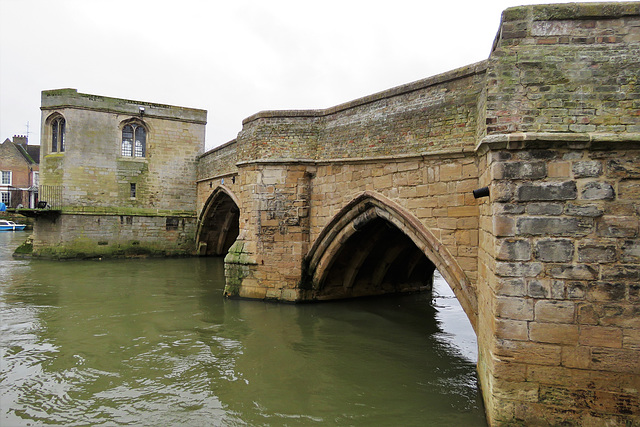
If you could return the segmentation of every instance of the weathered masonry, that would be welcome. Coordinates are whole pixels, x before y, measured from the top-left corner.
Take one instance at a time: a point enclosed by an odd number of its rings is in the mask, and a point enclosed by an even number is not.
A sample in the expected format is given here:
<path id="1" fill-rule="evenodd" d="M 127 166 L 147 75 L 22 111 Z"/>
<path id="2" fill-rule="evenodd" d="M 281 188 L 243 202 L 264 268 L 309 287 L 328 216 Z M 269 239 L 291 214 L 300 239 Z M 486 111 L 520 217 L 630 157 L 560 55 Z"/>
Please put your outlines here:
<path id="1" fill-rule="evenodd" d="M 181 255 L 194 253 L 196 218 L 196 160 L 203 150 L 206 119 L 206 111 L 78 93 L 74 88 L 42 92 L 41 177 L 40 200 L 48 209 L 36 211 L 33 246 L 34 255 L 53 258 L 139 255 Z"/>
<path id="2" fill-rule="evenodd" d="M 436 267 L 453 288 L 478 335 L 479 355 L 478 372 L 491 425 L 640 425 L 640 58 L 640 2 L 530 6 L 506 9 L 490 57 L 486 61 L 325 110 L 260 112 L 246 119 L 236 140 L 202 155 L 198 163 L 198 213 L 197 250 L 202 254 L 225 255 L 228 296 L 296 301 L 322 300 L 428 288 L 430 275 Z M 475 199 L 472 191 L 486 186 L 491 196 Z"/>

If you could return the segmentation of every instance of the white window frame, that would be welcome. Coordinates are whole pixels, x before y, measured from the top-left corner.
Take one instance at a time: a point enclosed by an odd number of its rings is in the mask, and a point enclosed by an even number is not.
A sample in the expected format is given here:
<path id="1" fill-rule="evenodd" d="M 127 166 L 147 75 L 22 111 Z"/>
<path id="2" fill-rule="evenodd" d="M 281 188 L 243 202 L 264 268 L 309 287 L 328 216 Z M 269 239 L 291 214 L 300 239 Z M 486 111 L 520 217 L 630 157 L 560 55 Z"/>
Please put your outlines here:
<path id="1" fill-rule="evenodd" d="M 12 171 L 3 171 L 5 170 L 1 171 L 1 179 L 0 184 L 3 185 L 11 186 L 12 184 Z M 8 182 L 5 181 L 5 177 L 8 176 Z"/>
<path id="2" fill-rule="evenodd" d="M 0 193 L 0 202 L 5 203 L 5 204 L 7 207 L 11 206 L 11 193 L 8 191 L 3 191 L 1 192 Z"/>

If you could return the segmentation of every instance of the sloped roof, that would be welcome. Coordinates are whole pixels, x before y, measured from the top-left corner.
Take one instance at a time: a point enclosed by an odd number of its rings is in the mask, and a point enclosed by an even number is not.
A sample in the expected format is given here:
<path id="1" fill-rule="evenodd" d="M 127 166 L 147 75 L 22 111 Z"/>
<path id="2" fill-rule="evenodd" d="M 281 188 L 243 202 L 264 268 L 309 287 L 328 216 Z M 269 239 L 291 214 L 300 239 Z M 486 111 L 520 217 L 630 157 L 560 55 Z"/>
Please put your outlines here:
<path id="1" fill-rule="evenodd" d="M 40 146 L 32 145 L 23 146 L 23 145 L 18 143 L 14 143 L 14 145 L 23 156 L 29 164 L 39 164 L 39 160 Z"/>

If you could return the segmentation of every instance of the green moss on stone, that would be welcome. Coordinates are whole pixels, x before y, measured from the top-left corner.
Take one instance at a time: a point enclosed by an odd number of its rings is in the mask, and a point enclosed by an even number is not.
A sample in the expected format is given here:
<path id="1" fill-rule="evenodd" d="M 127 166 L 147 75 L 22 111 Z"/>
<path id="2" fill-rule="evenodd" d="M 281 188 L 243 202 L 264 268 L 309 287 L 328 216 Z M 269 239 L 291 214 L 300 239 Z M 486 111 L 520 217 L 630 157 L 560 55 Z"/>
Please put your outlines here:
<path id="1" fill-rule="evenodd" d="M 66 259 L 116 258 L 153 257 L 182 256 L 191 256 L 194 254 L 193 245 L 184 245 L 180 250 L 170 249 L 149 243 L 142 243 L 138 241 L 134 241 L 110 245 L 106 244 L 99 244 L 88 239 L 82 238 L 63 244 L 65 245 L 47 247 L 39 249 L 33 255 L 34 257 L 59 260 Z"/>
<path id="2" fill-rule="evenodd" d="M 14 256 L 30 256 L 33 252 L 33 239 L 34 238 L 30 237 L 14 251 Z"/>

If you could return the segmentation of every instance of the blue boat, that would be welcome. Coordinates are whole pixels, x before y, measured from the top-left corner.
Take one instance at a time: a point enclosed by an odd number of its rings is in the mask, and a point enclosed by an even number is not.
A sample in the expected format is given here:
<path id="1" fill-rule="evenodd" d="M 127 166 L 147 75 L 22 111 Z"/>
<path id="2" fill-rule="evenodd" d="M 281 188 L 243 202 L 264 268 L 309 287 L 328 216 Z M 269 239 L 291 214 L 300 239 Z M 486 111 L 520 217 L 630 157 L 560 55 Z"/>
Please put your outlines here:
<path id="1" fill-rule="evenodd" d="M 27 226 L 24 224 L 16 224 L 15 222 L 6 220 L 0 220 L 0 231 L 18 231 L 23 230 Z"/>

